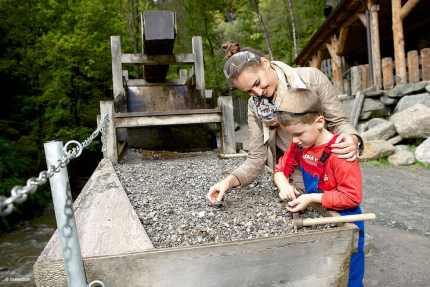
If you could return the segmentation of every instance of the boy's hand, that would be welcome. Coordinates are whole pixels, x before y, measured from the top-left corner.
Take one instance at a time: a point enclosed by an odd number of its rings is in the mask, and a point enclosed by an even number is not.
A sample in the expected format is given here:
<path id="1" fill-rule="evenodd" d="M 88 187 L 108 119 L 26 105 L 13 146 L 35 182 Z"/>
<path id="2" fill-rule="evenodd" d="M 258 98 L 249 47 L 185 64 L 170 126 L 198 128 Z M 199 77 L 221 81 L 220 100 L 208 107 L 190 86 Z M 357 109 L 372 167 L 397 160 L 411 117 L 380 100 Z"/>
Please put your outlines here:
<path id="1" fill-rule="evenodd" d="M 295 200 L 296 198 L 296 196 L 300 195 L 300 191 L 299 193 L 294 186 L 288 184 L 281 189 L 279 193 L 279 197 L 283 200 Z"/>
<path id="2" fill-rule="evenodd" d="M 344 133 L 341 133 L 336 140 L 336 142 L 332 145 L 333 149 L 332 152 L 338 154 L 339 159 L 340 158 L 344 158 L 352 162 L 357 158 L 357 154 L 358 138 L 355 136 Z"/>
<path id="3" fill-rule="evenodd" d="M 302 211 L 312 202 L 310 197 L 309 194 L 305 194 L 298 197 L 298 198 L 290 202 L 286 205 L 287 210 L 291 212 L 297 212 Z"/>

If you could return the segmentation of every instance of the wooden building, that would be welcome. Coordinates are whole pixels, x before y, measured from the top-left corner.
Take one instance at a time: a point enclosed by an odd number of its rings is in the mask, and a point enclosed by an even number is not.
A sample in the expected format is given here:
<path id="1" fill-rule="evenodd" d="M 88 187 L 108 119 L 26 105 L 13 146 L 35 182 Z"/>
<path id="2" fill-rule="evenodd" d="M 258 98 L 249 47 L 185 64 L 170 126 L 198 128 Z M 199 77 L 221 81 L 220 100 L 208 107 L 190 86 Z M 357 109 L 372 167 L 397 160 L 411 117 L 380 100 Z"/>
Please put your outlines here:
<path id="1" fill-rule="evenodd" d="M 335 86 L 340 94 L 354 94 L 372 86 L 375 90 L 390 89 L 397 85 L 430 80 L 430 0 L 341 0 L 330 13 L 325 21 L 295 60 L 295 64 L 299 66 L 310 66 L 322 69 L 329 59 L 330 71 L 325 71 L 332 79 Z"/>

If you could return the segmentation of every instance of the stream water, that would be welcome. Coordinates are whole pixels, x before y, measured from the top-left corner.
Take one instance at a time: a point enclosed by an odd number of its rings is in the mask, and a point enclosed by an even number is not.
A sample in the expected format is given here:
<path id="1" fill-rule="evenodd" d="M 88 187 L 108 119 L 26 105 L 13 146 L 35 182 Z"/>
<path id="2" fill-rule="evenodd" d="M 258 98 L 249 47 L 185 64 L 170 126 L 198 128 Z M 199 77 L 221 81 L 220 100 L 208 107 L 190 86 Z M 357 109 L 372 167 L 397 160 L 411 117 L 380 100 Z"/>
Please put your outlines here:
<path id="1" fill-rule="evenodd" d="M 4 234 L 0 235 L 0 286 L 36 286 L 33 274 L 33 265 L 55 231 L 56 227 L 55 215 L 52 213 L 29 221 L 25 221 L 20 227 Z"/>

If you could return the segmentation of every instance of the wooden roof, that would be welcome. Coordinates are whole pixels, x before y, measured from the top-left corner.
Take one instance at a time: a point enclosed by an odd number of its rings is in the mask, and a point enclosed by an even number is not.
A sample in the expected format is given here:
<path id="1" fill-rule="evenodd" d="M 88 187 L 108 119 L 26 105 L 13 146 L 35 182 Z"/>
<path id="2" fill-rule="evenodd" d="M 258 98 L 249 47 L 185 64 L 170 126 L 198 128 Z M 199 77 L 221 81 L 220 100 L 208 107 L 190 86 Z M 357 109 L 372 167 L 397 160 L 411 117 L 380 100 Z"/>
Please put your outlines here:
<path id="1" fill-rule="evenodd" d="M 331 58 L 329 53 L 324 44 L 329 41 L 334 34 L 339 35 L 340 28 L 353 16 L 357 13 L 365 13 L 366 9 L 363 3 L 367 0 L 342 0 L 334 9 L 295 60 L 295 65 L 307 66 L 311 58 L 318 50 L 322 50 L 322 60 Z M 405 39 L 405 46 L 406 52 L 410 50 L 418 50 L 418 40 L 415 32 L 430 25 L 430 18 L 429 14 L 430 8 L 430 1 L 426 0 L 421 0 L 408 16 L 404 19 L 403 23 Z M 357 18 L 349 28 L 344 48 L 341 56 L 359 59 L 367 62 L 367 42 L 366 29 L 362 22 Z M 380 0 L 376 2 L 380 8 L 378 13 L 379 23 L 379 28 L 381 47 L 381 57 L 393 56 L 392 13 L 391 0 Z M 407 0 L 402 0 L 402 5 L 406 4 Z"/>

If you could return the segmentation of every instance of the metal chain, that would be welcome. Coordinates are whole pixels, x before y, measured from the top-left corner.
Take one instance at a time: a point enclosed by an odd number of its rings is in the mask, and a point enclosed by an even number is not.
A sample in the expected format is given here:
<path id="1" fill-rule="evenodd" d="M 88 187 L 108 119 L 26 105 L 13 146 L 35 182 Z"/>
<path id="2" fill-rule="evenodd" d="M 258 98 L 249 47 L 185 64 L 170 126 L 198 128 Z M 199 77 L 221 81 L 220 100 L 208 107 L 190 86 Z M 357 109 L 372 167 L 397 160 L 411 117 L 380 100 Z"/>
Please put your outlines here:
<path id="1" fill-rule="evenodd" d="M 103 133 L 104 126 L 107 121 L 108 114 L 104 114 L 97 129 L 91 134 L 91 136 L 81 143 L 73 140 L 66 143 L 66 144 L 63 148 L 64 154 L 62 159 L 58 161 L 58 163 L 56 166 L 52 165 L 45 171 L 40 172 L 38 178 L 34 177 L 27 180 L 26 186 L 16 186 L 12 188 L 10 197 L 0 196 L 0 216 L 9 215 L 13 211 L 14 203 L 23 203 L 27 198 L 27 193 L 34 193 L 38 187 L 46 183 L 48 179 L 52 177 L 56 173 L 60 172 L 62 168 L 65 168 L 70 161 L 72 159 L 80 156 L 84 148 L 88 146 L 98 135 L 101 131 Z M 78 144 L 77 146 L 68 151 L 67 150 L 68 145 L 72 143 Z"/>

